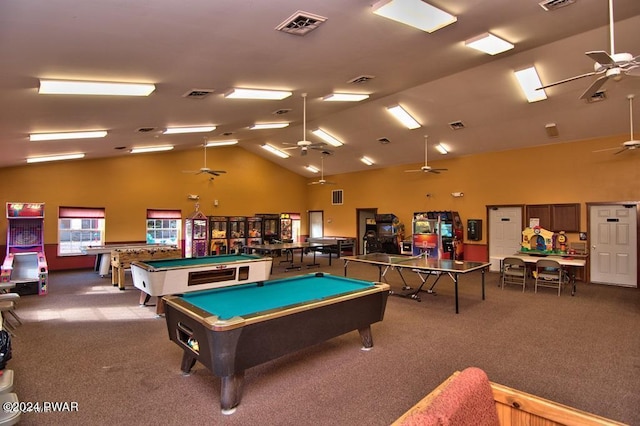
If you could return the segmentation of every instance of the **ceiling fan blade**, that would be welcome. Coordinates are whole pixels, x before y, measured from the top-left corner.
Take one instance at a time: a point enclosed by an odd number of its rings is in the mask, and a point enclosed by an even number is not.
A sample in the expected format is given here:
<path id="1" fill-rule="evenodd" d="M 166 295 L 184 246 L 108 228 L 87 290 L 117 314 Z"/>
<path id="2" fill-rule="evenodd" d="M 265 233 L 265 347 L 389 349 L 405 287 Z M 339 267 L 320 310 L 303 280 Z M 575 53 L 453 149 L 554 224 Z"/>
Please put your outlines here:
<path id="1" fill-rule="evenodd" d="M 634 64 L 626 68 L 625 69 L 625 74 L 634 77 L 640 77 L 640 63 L 636 64 L 635 62 Z"/>
<path id="2" fill-rule="evenodd" d="M 551 83 L 540 87 L 535 90 L 538 90 L 545 89 L 572 81 L 597 74 L 595 71 L 594 72 L 584 73 L 586 74 L 579 75 Z"/>
<path id="3" fill-rule="evenodd" d="M 405 172 L 411 172 L 409 173 L 414 172 L 422 172 L 422 170 L 405 170 Z"/>
<path id="4" fill-rule="evenodd" d="M 625 147 L 621 149 L 614 153 L 614 155 L 617 155 L 623 152 L 628 150 L 629 148 L 627 147 Z"/>
<path id="5" fill-rule="evenodd" d="M 604 84 L 607 80 L 608 78 L 605 74 L 594 81 L 580 97 L 579 99 L 587 100 L 588 99 L 592 97 Z"/>
<path id="6" fill-rule="evenodd" d="M 618 149 L 618 147 L 611 147 L 613 148 L 608 148 L 597 150 L 592 151 L 592 153 L 596 153 L 608 151 L 615 150 L 613 149 Z"/>
<path id="7" fill-rule="evenodd" d="M 585 53 L 587 56 L 596 62 L 603 65 L 615 65 L 615 61 L 614 60 L 607 52 L 603 51 L 591 51 Z"/>

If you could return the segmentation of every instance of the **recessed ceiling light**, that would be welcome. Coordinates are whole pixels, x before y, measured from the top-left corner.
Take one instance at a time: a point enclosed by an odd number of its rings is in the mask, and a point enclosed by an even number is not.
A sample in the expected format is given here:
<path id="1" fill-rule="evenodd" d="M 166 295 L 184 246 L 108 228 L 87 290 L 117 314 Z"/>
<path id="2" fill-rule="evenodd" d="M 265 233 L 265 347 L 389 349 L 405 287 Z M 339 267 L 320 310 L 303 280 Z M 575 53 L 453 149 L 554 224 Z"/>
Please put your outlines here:
<path id="1" fill-rule="evenodd" d="M 216 126 L 196 126 L 192 127 L 179 127 L 167 128 L 162 134 L 174 134 L 193 133 L 206 132 L 210 132 L 216 129 Z"/>
<path id="2" fill-rule="evenodd" d="M 238 144 L 238 140 L 234 139 L 232 140 L 211 141 L 208 141 L 205 145 L 206 147 L 227 146 Z"/>
<path id="3" fill-rule="evenodd" d="M 153 152 L 168 151 L 173 149 L 174 147 L 171 145 L 164 145 L 160 146 L 154 146 L 144 147 L 132 148 L 129 152 L 133 154 L 138 153 L 146 153 Z"/>
<path id="4" fill-rule="evenodd" d="M 490 33 L 485 33 L 465 41 L 466 46 L 491 55 L 495 55 L 514 48 L 514 45 Z"/>
<path id="5" fill-rule="evenodd" d="M 261 145 L 262 148 L 281 158 L 289 158 L 290 156 L 289 154 L 269 144 L 265 144 Z"/>
<path id="6" fill-rule="evenodd" d="M 36 141 L 59 140 L 76 139 L 97 138 L 101 138 L 107 136 L 107 131 L 89 131 L 85 132 L 77 132 L 55 133 L 40 133 L 30 134 L 29 137 L 30 141 Z"/>
<path id="7" fill-rule="evenodd" d="M 344 145 L 344 143 L 320 128 L 317 129 L 310 132 L 332 146 L 337 147 Z"/>
<path id="8" fill-rule="evenodd" d="M 399 105 L 397 105 L 392 107 L 388 107 L 387 110 L 397 119 L 404 125 L 409 129 L 415 129 L 421 127 L 420 123 L 419 123 L 404 109 Z"/>
<path id="9" fill-rule="evenodd" d="M 83 153 L 76 153 L 72 154 L 54 155 L 46 156 L 30 157 L 26 159 L 27 163 L 36 163 L 41 162 L 58 161 L 72 159 L 79 159 L 84 157 L 86 155 Z"/>
<path id="10" fill-rule="evenodd" d="M 288 91 L 269 90 L 261 89 L 234 88 L 225 94 L 225 98 L 236 99 L 256 99 L 275 100 L 279 100 L 284 99 L 292 95 L 292 92 Z"/>
<path id="11" fill-rule="evenodd" d="M 514 72 L 520 86 L 529 103 L 547 99 L 546 93 L 544 89 L 539 89 L 542 85 L 536 69 L 533 66 L 528 68 L 520 70 Z"/>
<path id="12" fill-rule="evenodd" d="M 274 129 L 283 128 L 289 126 L 289 123 L 257 123 L 249 127 L 249 129 L 254 130 Z"/>
<path id="13" fill-rule="evenodd" d="M 372 6 L 374 14 L 376 14 L 419 29 L 430 33 L 442 28 L 457 21 L 458 18 L 421 0 L 380 0 Z"/>
<path id="14" fill-rule="evenodd" d="M 147 96 L 155 90 L 155 84 L 137 83 L 124 83 L 108 82 L 86 81 L 56 80 L 40 79 L 39 94 L 60 94 L 83 95 L 100 95 L 123 96 Z"/>
<path id="15" fill-rule="evenodd" d="M 336 101 L 353 102 L 357 102 L 369 98 L 368 94 L 341 93 L 334 93 L 325 96 L 321 99 L 324 101 Z"/>

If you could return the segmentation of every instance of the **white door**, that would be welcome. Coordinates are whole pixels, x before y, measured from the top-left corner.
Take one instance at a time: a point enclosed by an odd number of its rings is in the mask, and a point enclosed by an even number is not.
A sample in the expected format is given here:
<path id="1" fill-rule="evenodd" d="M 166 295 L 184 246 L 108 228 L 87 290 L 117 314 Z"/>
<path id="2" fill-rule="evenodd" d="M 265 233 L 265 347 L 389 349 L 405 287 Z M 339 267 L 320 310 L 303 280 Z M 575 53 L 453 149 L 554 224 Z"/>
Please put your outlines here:
<path id="1" fill-rule="evenodd" d="M 500 258 L 511 255 L 519 251 L 522 238 L 522 207 L 494 207 L 489 209 L 488 219 L 489 243 L 489 259 L 491 263 L 490 271 L 500 271 Z"/>
<path id="2" fill-rule="evenodd" d="M 637 209 L 635 205 L 592 205 L 589 210 L 590 216 L 590 222 L 589 227 L 591 248 L 590 253 L 590 272 L 591 282 L 605 284 L 633 287 L 637 287 Z"/>
<path id="3" fill-rule="evenodd" d="M 309 211 L 309 238 L 319 238 L 324 236 L 323 231 L 323 211 Z"/>

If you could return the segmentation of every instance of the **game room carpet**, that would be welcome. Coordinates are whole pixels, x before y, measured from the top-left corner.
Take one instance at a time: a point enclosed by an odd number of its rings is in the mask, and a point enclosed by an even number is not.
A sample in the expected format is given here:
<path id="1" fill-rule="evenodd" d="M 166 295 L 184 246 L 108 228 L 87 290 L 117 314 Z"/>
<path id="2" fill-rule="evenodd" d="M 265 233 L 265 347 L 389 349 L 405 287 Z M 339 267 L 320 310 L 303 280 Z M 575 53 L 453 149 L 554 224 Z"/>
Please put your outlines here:
<path id="1" fill-rule="evenodd" d="M 384 321 L 372 325 L 374 347 L 370 352 L 360 351 L 360 339 L 356 331 L 246 371 L 242 400 L 235 414 L 226 416 L 220 413 L 220 380 L 197 362 L 190 377 L 180 374 L 182 350 L 169 340 L 164 318 L 155 318 L 154 308 L 138 306 L 139 295 L 127 273 L 127 290 L 120 291 L 92 271 L 51 272 L 47 296 L 23 296 L 16 310 L 23 320 L 13 339 L 13 357 L 6 367 L 15 370 L 15 391 L 22 402 L 78 402 L 78 412 L 24 413 L 21 418 L 22 425 L 358 425 L 388 425 L 455 371 L 474 366 L 484 369 L 492 381 L 622 422 L 640 426 L 640 292 L 636 289 L 580 283 L 575 298 L 566 290 L 559 298 L 553 289 L 543 289 L 534 295 L 532 282 L 524 294 L 519 287 L 498 288 L 498 273 L 487 273 L 486 300 L 481 301 L 480 272 L 460 277 L 460 314 L 455 314 L 452 282 L 444 276 L 436 288 L 437 295 L 422 294 L 422 302 L 390 296 Z M 349 277 L 377 280 L 377 268 L 361 264 L 349 264 Z M 331 268 L 323 256 L 321 271 L 343 275 L 343 262 L 335 259 Z M 275 262 L 272 278 L 317 271 L 286 272 Z M 396 271 L 389 271 L 389 281 L 396 290 L 400 289 Z"/>

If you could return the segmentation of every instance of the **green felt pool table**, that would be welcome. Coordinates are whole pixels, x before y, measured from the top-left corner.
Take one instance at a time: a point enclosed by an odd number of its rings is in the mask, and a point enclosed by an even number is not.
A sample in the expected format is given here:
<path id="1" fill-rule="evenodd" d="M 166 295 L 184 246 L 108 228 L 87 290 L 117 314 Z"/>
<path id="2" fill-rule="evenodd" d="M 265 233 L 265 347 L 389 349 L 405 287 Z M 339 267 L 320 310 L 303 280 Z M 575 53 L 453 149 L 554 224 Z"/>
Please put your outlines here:
<path id="1" fill-rule="evenodd" d="M 388 284 L 354 279 L 322 273 L 315 273 L 252 284 L 247 284 L 164 297 L 166 304 L 166 321 L 170 339 L 183 349 L 182 372 L 188 374 L 197 360 L 222 380 L 220 401 L 223 414 L 232 414 L 240 401 L 245 369 L 358 329 L 364 350 L 373 346 L 370 324 L 382 321 L 390 288 Z"/>

